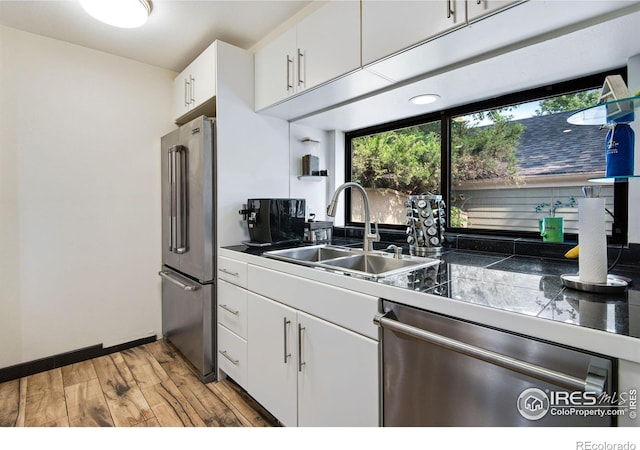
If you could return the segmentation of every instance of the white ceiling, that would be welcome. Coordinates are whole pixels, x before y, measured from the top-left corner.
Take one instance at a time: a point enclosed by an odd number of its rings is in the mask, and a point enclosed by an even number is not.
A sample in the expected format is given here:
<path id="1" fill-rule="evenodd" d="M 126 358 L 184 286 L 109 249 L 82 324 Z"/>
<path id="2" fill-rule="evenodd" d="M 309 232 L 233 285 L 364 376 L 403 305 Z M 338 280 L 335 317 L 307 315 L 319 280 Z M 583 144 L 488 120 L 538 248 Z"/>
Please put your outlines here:
<path id="1" fill-rule="evenodd" d="M 86 14 L 77 1 L 67 0 L 28 1 L 24 0 L 12 1 L 0 0 L 0 24 L 10 27 L 121 56 L 178 72 L 182 70 L 213 41 L 218 39 L 247 50 L 304 7 L 311 1 L 293 0 L 242 0 L 222 1 L 152 0 L 153 10 L 147 23 L 139 29 L 119 29 L 99 22 Z"/>

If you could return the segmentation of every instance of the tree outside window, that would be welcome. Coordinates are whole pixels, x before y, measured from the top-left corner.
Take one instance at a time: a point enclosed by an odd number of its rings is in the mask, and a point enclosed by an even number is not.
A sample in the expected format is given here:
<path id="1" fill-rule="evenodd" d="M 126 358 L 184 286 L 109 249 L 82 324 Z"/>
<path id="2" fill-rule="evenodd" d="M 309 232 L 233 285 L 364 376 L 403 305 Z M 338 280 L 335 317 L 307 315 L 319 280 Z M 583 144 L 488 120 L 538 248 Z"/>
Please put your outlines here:
<path id="1" fill-rule="evenodd" d="M 579 194 L 581 184 L 604 168 L 604 139 L 597 129 L 586 127 L 570 127 L 565 120 L 570 112 L 596 104 L 599 94 L 598 88 L 534 101 L 450 117 L 450 192 L 446 193 L 450 227 L 523 231 L 537 232 L 538 220 L 535 205 Z M 438 121 L 351 138 L 351 179 L 363 185 L 369 194 L 373 220 L 390 225 L 406 225 L 406 203 L 408 196 L 425 193 L 442 194 L 441 125 Z M 359 196 L 352 196 L 351 222 L 363 222 L 362 205 Z M 570 226 L 577 218 L 577 211 L 558 210 L 560 214 L 566 214 Z M 583 151 L 591 147 L 591 154 Z M 573 184 L 566 182 L 573 178 Z"/>

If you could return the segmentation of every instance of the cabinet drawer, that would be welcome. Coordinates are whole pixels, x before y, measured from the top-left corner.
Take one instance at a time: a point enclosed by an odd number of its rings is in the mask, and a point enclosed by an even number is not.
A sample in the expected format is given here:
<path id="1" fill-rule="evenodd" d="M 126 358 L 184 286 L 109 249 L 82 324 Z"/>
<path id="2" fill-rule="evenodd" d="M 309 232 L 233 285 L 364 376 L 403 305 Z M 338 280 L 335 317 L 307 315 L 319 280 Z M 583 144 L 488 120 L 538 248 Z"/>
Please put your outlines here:
<path id="1" fill-rule="evenodd" d="M 223 371 L 239 385 L 245 389 L 247 388 L 247 342 L 223 326 L 218 324 L 218 368 Z"/>
<path id="2" fill-rule="evenodd" d="M 246 263 L 222 257 L 218 257 L 218 278 L 245 288 L 247 287 L 247 265 Z"/>
<path id="3" fill-rule="evenodd" d="M 249 265 L 250 279 L 249 290 L 261 295 L 328 321 L 376 340 L 378 339 L 378 329 L 373 322 L 373 318 L 378 310 L 378 298 L 292 275 L 252 265 Z"/>
<path id="4" fill-rule="evenodd" d="M 247 338 L 247 291 L 240 287 L 231 284 L 223 280 L 219 280 L 218 284 L 217 309 L 217 318 L 218 322 L 239 336 L 245 339 Z"/>

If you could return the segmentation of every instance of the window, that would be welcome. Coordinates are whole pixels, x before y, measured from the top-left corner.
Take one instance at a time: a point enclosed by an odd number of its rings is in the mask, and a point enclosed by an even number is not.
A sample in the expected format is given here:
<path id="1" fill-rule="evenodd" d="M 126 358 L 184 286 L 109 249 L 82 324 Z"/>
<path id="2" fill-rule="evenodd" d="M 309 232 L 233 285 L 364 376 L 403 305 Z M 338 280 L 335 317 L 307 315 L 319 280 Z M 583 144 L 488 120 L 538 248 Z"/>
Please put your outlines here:
<path id="1" fill-rule="evenodd" d="M 437 120 L 418 125 L 371 133 L 365 131 L 363 135 L 351 137 L 351 180 L 360 183 L 368 193 L 372 220 L 381 224 L 403 226 L 406 222 L 406 209 L 407 193 L 419 193 L 424 192 L 439 193 L 441 184 L 441 122 Z M 359 195 L 351 198 L 350 207 L 351 222 L 364 222 L 363 201 Z"/>
<path id="2" fill-rule="evenodd" d="M 581 187 L 589 184 L 588 179 L 603 177 L 605 172 L 605 141 L 607 130 L 596 126 L 569 125 L 567 118 L 575 111 L 597 103 L 605 73 L 445 111 L 438 114 L 414 118 L 347 134 L 347 179 L 363 184 L 369 195 L 373 219 L 388 228 L 403 228 L 406 224 L 406 203 L 409 195 L 424 193 L 441 194 L 448 200 L 448 231 L 539 237 L 539 220 L 550 216 L 563 217 L 566 235 L 576 234 L 578 225 L 577 199 L 583 196 Z M 607 220 L 608 233 L 618 241 L 626 239 L 626 182 L 602 185 L 602 194 L 610 214 Z M 347 224 L 357 224 L 363 222 L 362 203 L 358 195 L 347 202 Z"/>
<path id="3" fill-rule="evenodd" d="M 450 226 L 460 228 L 538 232 L 539 220 L 545 217 L 563 217 L 565 233 L 577 233 L 578 221 L 576 199 L 582 196 L 581 187 L 588 184 L 590 178 L 604 177 L 605 171 L 605 157 L 604 146 L 607 130 L 594 126 L 570 125 L 566 119 L 583 105 L 596 104 L 600 90 L 592 89 L 565 95 L 452 117 L 451 136 L 451 161 Z M 609 208 L 613 210 L 613 186 L 605 185 L 601 192 Z M 609 216 L 608 225 L 610 232 L 612 220 Z"/>

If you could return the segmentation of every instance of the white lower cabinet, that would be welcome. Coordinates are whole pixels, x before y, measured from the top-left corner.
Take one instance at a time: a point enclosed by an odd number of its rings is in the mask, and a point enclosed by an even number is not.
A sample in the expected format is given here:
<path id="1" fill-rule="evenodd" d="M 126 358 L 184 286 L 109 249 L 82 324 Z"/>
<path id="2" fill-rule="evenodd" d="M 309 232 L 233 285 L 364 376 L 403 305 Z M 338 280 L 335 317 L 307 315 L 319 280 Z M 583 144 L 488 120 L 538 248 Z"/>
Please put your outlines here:
<path id="1" fill-rule="evenodd" d="M 217 284 L 217 321 L 218 353 L 217 357 L 219 372 L 232 378 L 242 387 L 246 390 L 247 384 L 247 368 L 248 364 L 247 351 L 247 290 L 240 286 L 232 283 L 239 283 L 243 282 L 246 287 L 246 280 L 247 264 L 231 260 L 219 261 L 219 267 L 231 267 L 233 271 L 229 270 L 223 273 L 234 274 L 229 278 L 232 282 L 226 282 L 220 275 Z M 238 275 L 242 275 L 239 280 Z"/>
<path id="2" fill-rule="evenodd" d="M 219 369 L 237 382 L 237 384 L 247 390 L 247 369 L 248 365 L 247 352 L 247 344 L 246 340 L 219 324 L 217 328 L 218 342 L 218 361 Z"/>
<path id="3" fill-rule="evenodd" d="M 378 367 L 378 342 L 302 312 L 298 312 L 298 326 L 301 332 L 299 345 L 300 349 L 301 366 L 298 377 L 298 426 L 379 426 Z"/>
<path id="4" fill-rule="evenodd" d="M 296 310 L 252 293 L 248 293 L 248 308 L 250 319 L 248 323 L 248 340 L 252 343 L 248 347 L 248 358 L 250 362 L 248 370 L 248 392 L 254 398 L 281 422 L 287 426 L 297 426 L 297 355 L 296 351 L 297 343 L 297 314 Z"/>
<path id="5" fill-rule="evenodd" d="M 379 426 L 378 342 L 318 318 L 256 294 L 248 292 L 248 368 L 247 391 L 286 426 Z"/>
<path id="6" fill-rule="evenodd" d="M 220 279 L 218 281 L 218 323 L 222 325 L 242 338 L 246 339 L 247 333 L 247 290 Z"/>

